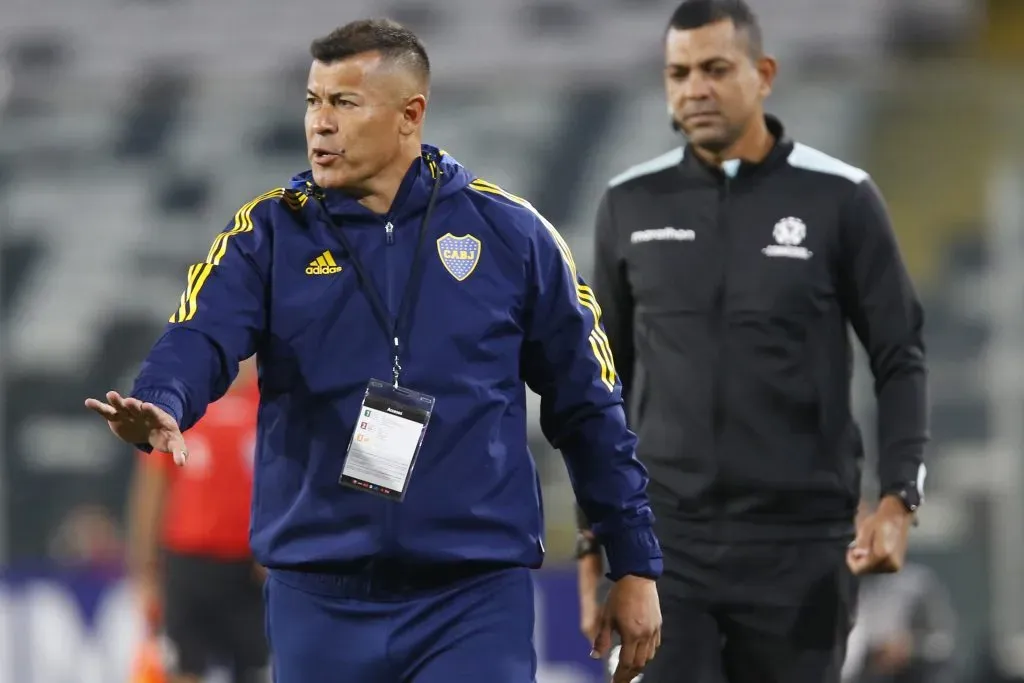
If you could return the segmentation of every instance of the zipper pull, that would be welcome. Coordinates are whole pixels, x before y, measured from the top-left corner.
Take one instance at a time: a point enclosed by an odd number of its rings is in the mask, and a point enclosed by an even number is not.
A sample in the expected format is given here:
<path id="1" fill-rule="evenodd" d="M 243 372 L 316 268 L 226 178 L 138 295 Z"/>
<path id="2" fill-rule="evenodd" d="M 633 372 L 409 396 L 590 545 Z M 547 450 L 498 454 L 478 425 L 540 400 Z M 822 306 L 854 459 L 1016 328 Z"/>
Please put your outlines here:
<path id="1" fill-rule="evenodd" d="M 389 246 L 394 244 L 394 234 L 393 236 L 394 227 L 391 222 L 387 222 L 385 226 L 386 236 L 386 242 Z"/>

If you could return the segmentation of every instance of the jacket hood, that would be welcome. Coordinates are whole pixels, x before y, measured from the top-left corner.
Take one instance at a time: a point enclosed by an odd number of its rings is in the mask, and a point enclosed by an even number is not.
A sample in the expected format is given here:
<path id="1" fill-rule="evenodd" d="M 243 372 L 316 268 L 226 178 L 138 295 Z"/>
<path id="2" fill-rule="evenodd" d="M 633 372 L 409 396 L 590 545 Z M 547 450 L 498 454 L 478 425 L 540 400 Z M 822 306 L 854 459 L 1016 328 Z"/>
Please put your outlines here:
<path id="1" fill-rule="evenodd" d="M 445 152 L 433 146 L 424 144 L 420 156 L 409 168 L 397 194 L 393 206 L 385 218 L 394 221 L 423 213 L 429 204 L 435 183 L 439 183 L 437 202 L 466 188 L 472 179 L 470 173 L 456 160 Z M 293 176 L 289 187 L 319 199 L 331 216 L 339 218 L 380 217 L 364 207 L 352 196 L 340 190 L 321 188 L 314 183 L 311 169 Z"/>

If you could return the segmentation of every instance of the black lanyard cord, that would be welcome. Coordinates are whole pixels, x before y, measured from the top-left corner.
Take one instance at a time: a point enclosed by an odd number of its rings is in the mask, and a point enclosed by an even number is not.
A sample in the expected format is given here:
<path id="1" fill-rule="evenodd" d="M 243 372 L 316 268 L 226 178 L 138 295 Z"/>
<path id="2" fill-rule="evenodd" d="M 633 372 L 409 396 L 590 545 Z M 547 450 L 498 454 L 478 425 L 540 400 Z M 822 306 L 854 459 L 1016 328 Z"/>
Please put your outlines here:
<path id="1" fill-rule="evenodd" d="M 419 282 L 422 272 L 422 264 L 420 256 L 427 237 L 429 224 L 435 207 L 441 183 L 442 172 L 438 166 L 428 203 L 420 227 L 419 236 L 413 258 L 412 269 L 403 294 L 397 317 L 392 317 L 384 304 L 378 288 L 374 285 L 361 261 L 353 249 L 342 225 L 334 220 L 324 205 L 321 198 L 317 196 L 317 201 L 328 221 L 336 230 L 339 239 L 348 253 L 348 257 L 356 271 L 359 281 L 380 326 L 387 336 L 393 350 L 393 372 L 394 386 L 398 388 L 401 369 L 400 359 L 401 347 L 401 332 L 406 331 L 407 323 L 420 289 Z"/>

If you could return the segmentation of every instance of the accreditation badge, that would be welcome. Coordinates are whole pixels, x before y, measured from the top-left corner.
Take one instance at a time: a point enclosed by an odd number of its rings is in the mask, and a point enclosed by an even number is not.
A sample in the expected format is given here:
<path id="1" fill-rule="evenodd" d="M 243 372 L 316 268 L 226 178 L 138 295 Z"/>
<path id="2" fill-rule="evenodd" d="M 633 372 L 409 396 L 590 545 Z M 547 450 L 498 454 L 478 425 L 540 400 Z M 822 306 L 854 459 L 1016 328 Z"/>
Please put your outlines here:
<path id="1" fill-rule="evenodd" d="M 346 455 L 339 483 L 344 485 L 399 501 L 403 500 L 426 432 L 435 401 L 434 397 L 372 378 L 368 384 Z"/>

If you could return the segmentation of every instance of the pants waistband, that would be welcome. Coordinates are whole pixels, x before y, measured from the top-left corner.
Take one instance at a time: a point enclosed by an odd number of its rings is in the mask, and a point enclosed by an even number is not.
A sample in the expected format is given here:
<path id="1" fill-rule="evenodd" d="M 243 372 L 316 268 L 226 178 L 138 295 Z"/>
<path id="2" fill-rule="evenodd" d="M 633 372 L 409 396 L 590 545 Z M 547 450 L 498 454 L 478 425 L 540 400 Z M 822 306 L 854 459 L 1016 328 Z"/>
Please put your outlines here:
<path id="1" fill-rule="evenodd" d="M 316 565 L 296 567 L 274 568 L 268 570 L 271 577 L 299 590 L 321 595 L 386 602 L 406 600 L 419 595 L 442 592 L 462 582 L 492 573 L 513 568 L 511 564 L 488 562 L 468 562 L 455 564 L 415 565 L 385 561 L 370 561 L 356 565 Z"/>

